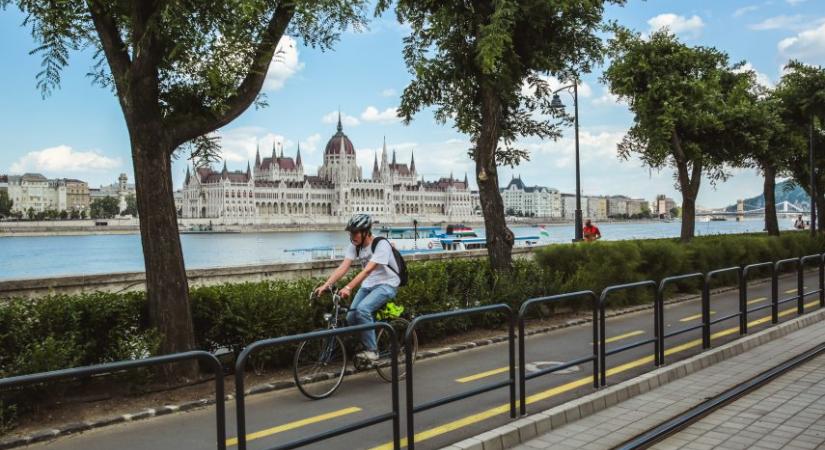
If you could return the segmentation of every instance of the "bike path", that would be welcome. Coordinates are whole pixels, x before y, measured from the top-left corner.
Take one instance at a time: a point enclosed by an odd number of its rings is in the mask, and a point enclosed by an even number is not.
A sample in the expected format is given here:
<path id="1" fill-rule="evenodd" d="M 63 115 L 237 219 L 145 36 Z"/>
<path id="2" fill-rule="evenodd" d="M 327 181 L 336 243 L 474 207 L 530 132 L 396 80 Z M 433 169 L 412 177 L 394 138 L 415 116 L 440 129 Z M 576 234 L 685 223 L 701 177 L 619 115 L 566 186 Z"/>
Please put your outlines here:
<path id="1" fill-rule="evenodd" d="M 295 388 L 246 398 L 247 429 L 250 449 L 264 449 L 390 411 L 390 384 L 383 382 L 373 371 L 345 377 L 343 385 L 332 397 L 317 401 L 307 400 Z M 47 449 L 104 449 L 119 448 L 133 450 L 166 448 L 180 450 L 215 448 L 214 407 L 104 428 L 29 447 Z M 500 343 L 415 362 L 415 404 L 447 396 L 488 383 L 506 379 L 507 343 Z M 440 407 L 415 415 L 417 448 L 438 448 L 509 422 L 508 388 L 501 389 Z M 588 323 L 529 337 L 526 341 L 526 359 L 536 367 L 586 356 L 592 352 L 592 325 Z M 592 365 L 583 364 L 575 371 L 541 377 L 527 383 L 528 412 L 540 411 L 592 391 Z M 610 318 L 606 322 L 608 349 L 653 336 L 653 309 Z M 391 428 L 389 422 L 306 447 L 316 449 L 360 449 L 391 448 Z M 653 345 L 650 344 L 608 357 L 608 383 L 612 384 L 650 370 L 653 366 Z M 693 300 L 665 307 L 666 331 L 699 324 L 700 300 Z M 697 330 L 667 339 L 666 361 L 672 361 L 698 353 L 701 349 L 701 331 Z M 738 292 L 733 291 L 714 295 L 711 299 L 711 310 L 719 317 L 738 311 Z M 738 320 L 734 318 L 712 327 L 714 346 L 738 337 Z M 750 285 L 749 298 L 752 307 L 767 303 L 770 296 L 770 283 Z M 749 315 L 750 329 L 755 331 L 770 325 L 770 308 Z M 227 403 L 227 434 L 231 443 L 236 434 L 234 400 Z M 789 276 L 780 279 L 780 299 L 795 294 L 795 277 Z M 782 321 L 796 316 L 796 303 L 781 305 Z M 807 290 L 815 289 L 819 282 L 815 273 L 806 278 Z M 818 308 L 818 296 L 805 298 L 810 310 Z M 402 410 L 404 405 L 404 383 L 400 387 Z M 402 419 L 402 436 L 406 430 Z"/>

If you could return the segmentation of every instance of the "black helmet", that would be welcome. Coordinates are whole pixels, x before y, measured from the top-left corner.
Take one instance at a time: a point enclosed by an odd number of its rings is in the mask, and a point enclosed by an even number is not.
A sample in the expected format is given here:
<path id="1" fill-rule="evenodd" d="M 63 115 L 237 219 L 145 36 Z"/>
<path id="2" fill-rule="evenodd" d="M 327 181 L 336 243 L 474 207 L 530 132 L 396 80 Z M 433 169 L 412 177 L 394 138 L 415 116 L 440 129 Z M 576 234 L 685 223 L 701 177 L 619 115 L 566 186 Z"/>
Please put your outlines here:
<path id="1" fill-rule="evenodd" d="M 366 214 L 355 214 L 349 221 L 346 227 L 346 231 L 352 232 L 355 231 L 370 231 L 373 221 L 370 215 Z"/>

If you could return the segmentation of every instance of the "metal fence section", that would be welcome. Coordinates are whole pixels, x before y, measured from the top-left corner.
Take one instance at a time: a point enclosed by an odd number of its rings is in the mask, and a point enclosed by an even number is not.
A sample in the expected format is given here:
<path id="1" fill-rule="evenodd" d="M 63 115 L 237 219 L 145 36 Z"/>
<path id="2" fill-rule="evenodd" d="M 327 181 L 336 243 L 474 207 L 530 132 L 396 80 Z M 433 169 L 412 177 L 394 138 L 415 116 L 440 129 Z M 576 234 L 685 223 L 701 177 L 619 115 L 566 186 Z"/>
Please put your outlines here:
<path id="1" fill-rule="evenodd" d="M 243 450 L 247 449 L 244 379 L 246 363 L 252 353 L 263 348 L 283 345 L 306 340 L 324 338 L 370 330 L 382 329 L 387 332 L 391 338 L 391 381 L 392 412 L 382 414 L 351 424 L 311 436 L 304 437 L 270 449 L 284 450 L 297 448 L 374 425 L 388 421 L 392 421 L 393 445 L 396 450 L 400 449 L 400 419 L 398 365 L 398 340 L 394 328 L 385 322 L 376 323 L 324 330 L 301 334 L 257 341 L 249 345 L 242 351 L 237 360 L 235 366 L 237 433 L 238 449 Z"/>
<path id="2" fill-rule="evenodd" d="M 778 320 L 778 306 L 793 301 L 797 301 L 797 313 L 800 315 L 804 313 L 803 286 L 804 281 L 802 277 L 801 262 L 801 258 L 788 258 L 775 262 L 774 274 L 775 272 L 774 282 L 777 284 L 776 289 L 778 297 L 778 273 L 780 273 L 783 267 L 789 264 L 796 264 L 798 275 L 796 295 L 790 297 L 782 298 L 777 300 L 777 322 Z"/>
<path id="3" fill-rule="evenodd" d="M 664 298 L 667 285 L 675 282 L 693 279 L 699 279 L 703 282 L 702 289 L 704 293 L 704 288 L 705 274 L 698 273 L 694 273 L 667 277 L 661 280 L 658 286 L 656 300 L 660 314 L 656 321 L 657 335 L 659 339 L 658 350 L 658 361 L 659 365 L 664 364 L 665 360 L 665 339 L 696 330 L 703 329 L 704 323 L 697 325 L 682 328 L 666 333 L 664 331 Z"/>
<path id="4" fill-rule="evenodd" d="M 606 385 L 606 357 L 618 353 L 652 343 L 654 344 L 654 358 L 656 366 L 660 365 L 659 354 L 660 354 L 659 347 L 660 341 L 658 337 L 659 329 L 657 325 L 661 320 L 660 302 L 654 300 L 654 338 L 636 341 L 619 347 L 607 352 L 606 344 L 605 309 L 606 302 L 610 293 L 625 290 L 639 288 L 651 288 L 654 293 L 654 298 L 658 294 L 657 285 L 654 281 L 650 280 L 606 287 L 602 292 L 599 301 L 599 361 L 598 365 L 600 370 L 600 386 Z"/>
<path id="5" fill-rule="evenodd" d="M 734 318 L 739 318 L 740 328 L 740 335 L 745 334 L 742 324 L 742 320 L 746 315 L 746 302 L 743 296 L 742 284 L 743 282 L 743 269 L 739 267 L 730 267 L 711 271 L 706 274 L 704 283 L 702 299 L 702 321 L 703 327 L 702 340 L 704 349 L 710 348 L 711 344 L 711 325 L 712 325 Z M 736 273 L 739 297 L 739 310 L 740 311 L 711 320 L 710 300 L 711 296 L 710 290 L 710 286 L 714 276 L 733 272 Z"/>
<path id="6" fill-rule="evenodd" d="M 428 402 L 420 405 L 415 405 L 414 399 L 413 366 L 412 354 L 405 352 L 406 386 L 406 410 L 407 448 L 413 450 L 415 443 L 415 433 L 414 414 L 494 390 L 508 385 L 510 393 L 510 418 L 517 418 L 516 403 L 515 345 L 514 317 L 512 309 L 507 303 L 490 305 L 445 312 L 422 315 L 417 317 L 412 321 L 405 334 L 405 343 L 409 349 L 414 330 L 423 323 L 464 316 L 496 312 L 505 312 L 508 318 L 509 374 L 508 380 L 492 383 L 464 392 Z"/>
<path id="7" fill-rule="evenodd" d="M 111 373 L 134 369 L 196 360 L 204 362 L 210 366 L 215 376 L 215 386 L 217 450 L 226 450 L 226 438 L 223 367 L 220 362 L 213 354 L 203 351 L 190 351 L 181 353 L 151 357 L 137 360 L 129 360 L 90 366 L 65 369 L 55 371 L 18 376 L 0 379 L 0 390 L 34 384 L 63 380 L 89 377 L 94 375 Z"/>
<path id="8" fill-rule="evenodd" d="M 801 257 L 799 265 L 799 280 L 798 284 L 804 304 L 804 298 L 808 296 L 819 294 L 820 304 L 820 308 L 825 306 L 825 286 L 822 285 L 825 283 L 825 272 L 823 272 L 823 268 L 825 268 L 825 254 L 821 255 L 814 254 Z M 818 278 L 818 288 L 814 290 L 805 292 L 804 289 L 804 270 L 805 264 L 809 261 L 813 261 L 817 263 L 819 277 Z"/>
<path id="9" fill-rule="evenodd" d="M 519 368 L 518 372 L 520 408 L 520 415 L 526 414 L 526 381 L 532 379 L 569 368 L 583 363 L 592 362 L 593 366 L 593 388 L 598 388 L 598 309 L 598 297 L 591 291 L 580 291 L 571 293 L 529 299 L 522 304 L 518 313 L 518 358 Z M 529 374 L 526 373 L 526 364 L 525 347 L 526 343 L 525 322 L 526 316 L 532 306 L 575 299 L 588 297 L 592 302 L 592 355 L 575 359 L 556 366 L 535 371 Z"/>
<path id="10" fill-rule="evenodd" d="M 778 323 L 778 304 L 776 303 L 778 299 L 778 280 L 774 262 L 766 262 L 748 265 L 743 268 L 741 288 L 742 294 L 746 301 L 746 309 L 744 331 L 746 334 L 748 331 L 747 315 L 764 309 L 771 308 L 772 312 L 772 323 Z M 765 268 L 770 269 L 771 283 L 771 298 L 768 304 L 751 308 L 747 308 L 748 296 L 748 283 L 749 275 L 752 271 Z"/>

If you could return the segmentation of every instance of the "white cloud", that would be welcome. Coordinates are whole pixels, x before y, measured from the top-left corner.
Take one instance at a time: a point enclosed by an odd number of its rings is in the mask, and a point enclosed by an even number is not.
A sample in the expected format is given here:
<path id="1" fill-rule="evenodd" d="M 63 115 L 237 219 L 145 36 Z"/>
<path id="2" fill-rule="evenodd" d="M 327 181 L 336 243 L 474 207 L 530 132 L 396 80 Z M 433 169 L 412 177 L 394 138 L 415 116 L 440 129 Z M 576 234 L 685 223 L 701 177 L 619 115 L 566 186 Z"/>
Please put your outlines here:
<path id="1" fill-rule="evenodd" d="M 304 150 L 308 153 L 314 153 L 319 150 L 319 144 L 321 140 L 321 135 L 318 133 L 316 133 L 300 141 L 302 151 Z"/>
<path id="2" fill-rule="evenodd" d="M 747 6 L 740 8 L 739 8 L 734 12 L 733 17 L 739 17 L 748 13 L 755 11 L 759 9 L 759 6 L 755 5 L 749 5 L 751 6 Z"/>
<path id="3" fill-rule="evenodd" d="M 342 124 L 345 126 L 356 126 L 360 124 L 358 117 L 350 116 L 344 113 L 340 114 Z M 332 111 L 322 117 L 322 123 L 329 124 L 337 124 L 339 116 L 339 111 Z"/>
<path id="4" fill-rule="evenodd" d="M 734 72 L 742 73 L 743 72 L 752 71 L 755 73 L 756 81 L 759 85 L 773 89 L 774 83 L 769 76 L 763 73 L 758 71 L 750 62 L 746 62 L 744 65 Z"/>
<path id="5" fill-rule="evenodd" d="M 67 145 L 60 145 L 55 147 L 51 147 L 25 154 L 10 166 L 10 173 L 39 172 L 53 176 L 62 177 L 73 174 L 78 174 L 107 171 L 119 168 L 122 164 L 120 159 L 106 156 L 97 150 L 83 151 L 77 151 Z"/>
<path id="6" fill-rule="evenodd" d="M 562 81 L 555 77 L 541 75 L 540 78 L 548 84 L 551 91 L 558 89 L 563 86 L 573 84 L 569 81 Z M 578 88 L 578 96 L 585 98 L 591 97 L 593 92 L 591 86 L 587 83 L 579 79 Z M 522 93 L 525 95 L 534 95 L 535 89 L 525 80 L 522 85 Z"/>
<path id="7" fill-rule="evenodd" d="M 385 124 L 394 123 L 400 121 L 397 108 L 392 107 L 388 108 L 383 111 L 379 111 L 376 107 L 369 106 L 361 113 L 360 118 L 365 122 L 371 122 Z"/>
<path id="8" fill-rule="evenodd" d="M 783 15 L 778 16 L 770 17 L 758 23 L 749 25 L 749 28 L 753 30 L 761 31 L 777 29 L 797 29 L 807 21 L 804 15 L 795 15 L 791 16 Z"/>
<path id="9" fill-rule="evenodd" d="M 295 152 L 295 143 L 282 135 L 270 132 L 261 127 L 240 127 L 219 132 L 221 147 L 221 158 L 235 167 L 230 170 L 244 170 L 247 162 L 254 162 L 256 151 L 260 148 L 261 159 L 272 155 L 273 145 L 280 151 L 281 147 L 285 149 L 285 155 Z"/>
<path id="10" fill-rule="evenodd" d="M 395 89 L 389 88 L 387 89 L 382 90 L 381 95 L 384 97 L 388 97 L 395 96 L 397 92 L 396 91 Z"/>
<path id="11" fill-rule="evenodd" d="M 825 64 L 825 23 L 821 23 L 818 27 L 800 32 L 795 36 L 781 40 L 778 44 L 778 50 L 783 59 L 798 59 L 809 64 Z"/>
<path id="12" fill-rule="evenodd" d="M 279 43 L 275 54 L 271 63 L 265 79 L 263 89 L 271 91 L 281 89 L 284 85 L 287 79 L 295 75 L 298 71 L 302 70 L 305 64 L 299 60 L 299 54 L 296 41 L 291 36 L 283 36 Z"/>
<path id="13" fill-rule="evenodd" d="M 599 106 L 617 106 L 621 105 L 623 106 L 627 106 L 626 102 L 619 99 L 619 96 L 614 94 L 610 93 L 608 89 L 604 89 L 603 94 L 592 101 L 593 104 Z"/>
<path id="14" fill-rule="evenodd" d="M 671 32 L 675 34 L 682 34 L 689 37 L 698 37 L 705 24 L 700 16 L 694 15 L 689 18 L 671 13 L 657 15 L 647 21 L 651 32 L 666 28 Z"/>

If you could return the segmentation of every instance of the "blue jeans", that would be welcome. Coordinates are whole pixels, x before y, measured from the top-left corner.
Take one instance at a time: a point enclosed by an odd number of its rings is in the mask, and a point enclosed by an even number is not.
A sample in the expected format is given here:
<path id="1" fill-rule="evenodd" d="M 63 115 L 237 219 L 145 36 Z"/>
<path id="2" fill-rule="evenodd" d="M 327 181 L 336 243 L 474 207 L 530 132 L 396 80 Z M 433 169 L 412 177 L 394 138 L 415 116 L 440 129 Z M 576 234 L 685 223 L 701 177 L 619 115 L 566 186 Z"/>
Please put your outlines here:
<path id="1" fill-rule="evenodd" d="M 373 314 L 384 306 L 390 299 L 395 298 L 398 289 L 386 284 L 382 284 L 371 287 L 361 287 L 356 294 L 347 314 L 347 321 L 348 325 L 354 325 L 369 324 L 374 322 Z M 366 350 L 373 351 L 377 351 L 376 337 L 374 330 L 362 331 L 361 340 Z"/>

